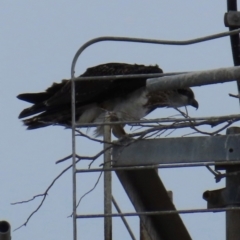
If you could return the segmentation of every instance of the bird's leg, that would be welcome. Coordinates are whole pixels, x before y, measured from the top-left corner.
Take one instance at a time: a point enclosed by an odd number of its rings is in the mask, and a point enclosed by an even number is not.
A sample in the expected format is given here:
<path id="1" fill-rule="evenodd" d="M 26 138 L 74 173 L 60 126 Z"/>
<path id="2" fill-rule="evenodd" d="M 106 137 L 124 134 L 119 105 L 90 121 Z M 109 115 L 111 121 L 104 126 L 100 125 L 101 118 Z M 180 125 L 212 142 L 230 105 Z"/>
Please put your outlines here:
<path id="1" fill-rule="evenodd" d="M 119 139 L 120 138 L 125 138 L 127 135 L 122 125 L 118 124 L 120 125 L 114 125 L 112 128 L 112 132 L 115 137 Z"/>
<path id="2" fill-rule="evenodd" d="M 116 124 L 118 125 L 112 125 L 112 132 L 115 137 L 119 139 L 122 138 L 126 138 L 127 135 L 123 127 L 125 126 L 121 124 Z M 109 115 L 109 120 L 112 122 L 116 122 L 120 121 L 120 120 L 115 112 L 110 112 Z"/>

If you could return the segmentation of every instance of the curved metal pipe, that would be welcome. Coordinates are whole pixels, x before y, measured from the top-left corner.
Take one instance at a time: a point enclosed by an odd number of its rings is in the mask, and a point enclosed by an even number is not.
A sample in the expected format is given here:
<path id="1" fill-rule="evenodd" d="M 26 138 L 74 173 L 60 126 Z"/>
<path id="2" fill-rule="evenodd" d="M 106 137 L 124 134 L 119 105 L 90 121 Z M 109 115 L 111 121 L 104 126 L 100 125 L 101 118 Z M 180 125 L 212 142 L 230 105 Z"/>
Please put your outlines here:
<path id="1" fill-rule="evenodd" d="M 75 77 L 75 67 L 78 59 L 81 53 L 89 46 L 98 42 L 109 41 L 125 42 L 144 43 L 154 44 L 173 45 L 189 45 L 206 41 L 224 37 L 229 36 L 236 35 L 237 37 L 240 30 L 240 29 L 234 29 L 233 31 L 225 32 L 220 33 L 207 36 L 194 39 L 180 41 L 168 40 L 164 40 L 148 39 L 142 38 L 122 37 L 106 36 L 102 37 L 98 37 L 90 40 L 83 44 L 76 53 L 73 59 L 71 67 L 71 78 L 74 79 Z"/>
<path id="2" fill-rule="evenodd" d="M 10 224 L 6 221 L 0 221 L 0 240 L 11 240 L 11 228 Z"/>

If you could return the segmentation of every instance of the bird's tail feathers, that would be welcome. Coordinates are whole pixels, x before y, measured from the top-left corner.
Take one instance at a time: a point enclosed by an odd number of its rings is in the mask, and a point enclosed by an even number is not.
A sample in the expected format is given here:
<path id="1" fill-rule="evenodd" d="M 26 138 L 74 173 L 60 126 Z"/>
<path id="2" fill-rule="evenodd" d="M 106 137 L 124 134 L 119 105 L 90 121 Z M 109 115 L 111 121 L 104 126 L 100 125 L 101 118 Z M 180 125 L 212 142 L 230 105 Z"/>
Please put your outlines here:
<path id="1" fill-rule="evenodd" d="M 26 93 L 20 94 L 16 97 L 19 99 L 30 103 L 36 104 L 41 103 L 45 101 L 50 97 L 49 93 L 45 92 L 42 92 L 38 93 Z"/>
<path id="2" fill-rule="evenodd" d="M 25 109 L 19 114 L 19 118 L 23 118 L 26 117 L 42 112 L 46 110 L 46 105 L 42 103 L 38 103 L 40 104 L 36 104 L 31 107 Z"/>
<path id="3" fill-rule="evenodd" d="M 47 123 L 49 122 L 39 120 L 38 117 L 35 117 L 31 118 L 23 120 L 24 125 L 27 126 L 27 130 L 31 130 L 39 128 L 46 127 L 52 125 L 52 123 L 51 122 Z"/>
<path id="4" fill-rule="evenodd" d="M 59 125 L 67 127 L 71 126 L 71 111 L 68 109 L 67 109 L 59 114 L 59 113 L 58 109 L 47 109 L 47 110 L 31 118 L 30 118 L 23 120 L 24 125 L 28 127 L 27 128 L 28 130 L 40 128 L 45 127 L 52 125 Z"/>
<path id="5" fill-rule="evenodd" d="M 43 113 L 38 115 L 34 117 L 23 120 L 24 125 L 27 126 L 27 129 L 30 130 L 45 127 L 52 125 L 58 125 L 65 126 L 69 125 L 68 122 L 72 120 L 67 118 L 69 117 L 64 116 L 60 116 L 53 114 L 55 113 L 50 114 L 46 112 Z"/>

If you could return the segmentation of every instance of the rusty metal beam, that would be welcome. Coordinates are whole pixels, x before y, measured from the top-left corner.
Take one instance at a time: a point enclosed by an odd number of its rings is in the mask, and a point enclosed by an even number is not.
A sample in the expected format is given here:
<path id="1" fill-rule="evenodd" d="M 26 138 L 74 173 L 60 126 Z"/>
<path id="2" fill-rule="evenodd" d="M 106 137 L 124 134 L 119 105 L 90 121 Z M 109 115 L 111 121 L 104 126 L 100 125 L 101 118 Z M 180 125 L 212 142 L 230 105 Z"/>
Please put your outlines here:
<path id="1" fill-rule="evenodd" d="M 126 192 L 134 207 L 137 212 L 148 211 L 175 210 L 175 207 L 172 202 L 168 195 L 168 193 L 165 188 L 155 169 L 146 169 L 148 170 L 115 171 L 122 185 Z M 177 235 L 178 239 L 190 240 L 191 238 L 182 221 L 178 214 L 171 215 L 160 215 L 150 216 L 144 215 L 140 216 L 140 219 L 149 236 L 150 237 L 146 239 L 157 240 L 175 240 Z"/>

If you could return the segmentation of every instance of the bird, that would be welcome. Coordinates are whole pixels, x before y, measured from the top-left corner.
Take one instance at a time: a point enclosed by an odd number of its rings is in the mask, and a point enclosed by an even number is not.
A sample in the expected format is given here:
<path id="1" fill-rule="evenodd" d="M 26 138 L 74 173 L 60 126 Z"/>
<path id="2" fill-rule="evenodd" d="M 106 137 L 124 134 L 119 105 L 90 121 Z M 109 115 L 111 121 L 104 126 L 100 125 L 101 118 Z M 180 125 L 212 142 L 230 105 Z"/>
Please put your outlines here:
<path id="1" fill-rule="evenodd" d="M 150 92 L 146 89 L 146 76 L 140 77 L 133 79 L 125 78 L 123 79 L 115 78 L 108 80 L 98 80 L 99 76 L 127 75 L 138 74 L 164 73 L 158 65 L 153 65 L 147 66 L 139 64 L 117 63 L 104 63 L 87 69 L 80 77 L 94 77 L 89 80 L 82 81 L 80 80 L 75 82 L 75 99 L 76 113 L 75 118 L 76 124 L 87 123 L 96 123 L 103 122 L 107 112 L 110 121 L 122 121 L 139 120 L 143 118 L 155 109 L 164 107 L 177 108 L 184 106 L 192 106 L 197 109 L 199 105 L 191 88 L 183 88 Z M 19 118 L 26 118 L 22 121 L 28 130 L 46 127 L 52 125 L 60 125 L 68 128 L 72 126 L 71 103 L 71 80 L 64 79 L 59 83 L 54 83 L 43 92 L 35 93 L 22 93 L 16 97 L 33 105 L 21 111 Z M 127 135 L 124 129 L 125 124 L 111 125 L 112 132 L 117 138 L 121 138 Z M 102 136 L 104 127 L 101 125 L 96 127 L 95 134 L 96 137 Z"/>

